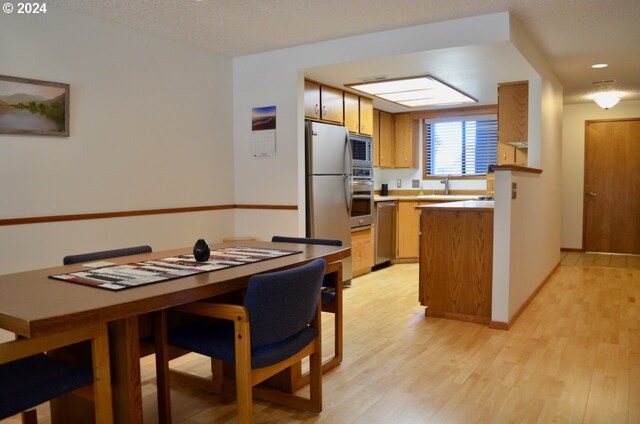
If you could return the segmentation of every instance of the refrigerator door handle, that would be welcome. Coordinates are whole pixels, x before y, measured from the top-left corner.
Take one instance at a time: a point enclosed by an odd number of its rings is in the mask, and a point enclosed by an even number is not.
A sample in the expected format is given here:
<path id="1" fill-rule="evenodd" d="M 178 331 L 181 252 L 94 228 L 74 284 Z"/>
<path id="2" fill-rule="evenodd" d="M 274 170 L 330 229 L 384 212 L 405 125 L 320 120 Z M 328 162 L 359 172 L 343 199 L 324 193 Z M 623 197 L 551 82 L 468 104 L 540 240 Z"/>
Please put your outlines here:
<path id="1" fill-rule="evenodd" d="M 345 201 L 347 209 L 347 212 L 349 216 L 351 215 L 351 211 L 353 198 L 353 191 L 352 178 L 350 175 L 346 175 L 348 176 L 345 176 Z"/>
<path id="2" fill-rule="evenodd" d="M 347 159 L 346 164 L 348 168 L 344 170 L 346 175 L 350 175 L 352 174 L 353 166 L 353 156 L 352 147 L 350 142 L 348 130 L 346 133 L 345 139 L 346 145 Z"/>

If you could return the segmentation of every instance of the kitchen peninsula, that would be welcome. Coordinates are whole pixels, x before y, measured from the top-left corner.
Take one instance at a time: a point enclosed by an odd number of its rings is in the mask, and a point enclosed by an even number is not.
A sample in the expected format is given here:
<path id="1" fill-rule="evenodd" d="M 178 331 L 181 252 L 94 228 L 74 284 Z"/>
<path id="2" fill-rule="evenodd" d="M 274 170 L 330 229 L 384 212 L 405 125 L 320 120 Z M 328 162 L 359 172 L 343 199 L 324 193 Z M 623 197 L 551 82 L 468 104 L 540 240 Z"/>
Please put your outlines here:
<path id="1" fill-rule="evenodd" d="M 425 312 L 426 316 L 456 319 L 488 324 L 491 319 L 493 240 L 493 212 L 494 202 L 490 200 L 469 200 L 438 204 L 422 205 L 415 207 L 421 212 L 420 221 L 420 248 L 419 295 L 421 304 L 426 306 Z"/>

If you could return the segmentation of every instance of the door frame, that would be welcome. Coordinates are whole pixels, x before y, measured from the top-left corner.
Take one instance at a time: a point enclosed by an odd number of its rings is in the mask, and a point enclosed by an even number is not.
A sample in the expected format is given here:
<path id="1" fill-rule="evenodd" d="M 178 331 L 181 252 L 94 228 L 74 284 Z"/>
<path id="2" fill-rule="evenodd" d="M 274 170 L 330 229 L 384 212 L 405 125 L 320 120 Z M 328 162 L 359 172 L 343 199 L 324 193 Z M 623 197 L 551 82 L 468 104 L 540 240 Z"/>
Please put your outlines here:
<path id="1" fill-rule="evenodd" d="M 588 150 L 587 146 L 588 138 L 588 127 L 590 123 L 618 122 L 633 121 L 640 121 L 640 117 L 633 118 L 621 118 L 601 119 L 585 120 L 584 133 L 584 153 L 583 176 L 583 188 L 582 192 L 583 206 L 583 218 L 582 241 L 582 251 L 586 253 L 586 242 L 587 220 L 587 206 L 586 187 L 588 155 Z"/>

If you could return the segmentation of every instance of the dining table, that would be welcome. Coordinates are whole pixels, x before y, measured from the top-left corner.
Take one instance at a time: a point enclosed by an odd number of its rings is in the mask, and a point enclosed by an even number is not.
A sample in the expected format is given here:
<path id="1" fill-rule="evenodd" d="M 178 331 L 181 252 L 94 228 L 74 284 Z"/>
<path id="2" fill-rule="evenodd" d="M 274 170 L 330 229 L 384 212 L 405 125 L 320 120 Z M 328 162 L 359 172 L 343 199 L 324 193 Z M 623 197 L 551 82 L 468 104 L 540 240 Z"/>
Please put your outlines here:
<path id="1" fill-rule="evenodd" d="M 211 250 L 241 245 L 260 248 L 294 250 L 292 254 L 261 261 L 115 291 L 49 278 L 53 275 L 66 274 L 87 269 L 85 264 L 68 265 L 0 275 L 0 327 L 24 338 L 33 338 L 100 323 L 109 323 L 109 348 L 114 416 L 114 422 L 125 424 L 143 424 L 143 413 L 140 366 L 140 339 L 139 316 L 188 303 L 240 291 L 246 288 L 251 276 L 295 267 L 323 257 L 328 264 L 338 263 L 351 255 L 351 247 L 344 247 L 256 241 L 211 244 Z M 93 419 L 91 413 L 81 411 L 92 406 L 79 407 L 73 396 L 66 396 L 51 403 L 51 423 L 89 422 Z M 191 254 L 191 247 L 107 259 L 112 264 L 126 264 Z"/>

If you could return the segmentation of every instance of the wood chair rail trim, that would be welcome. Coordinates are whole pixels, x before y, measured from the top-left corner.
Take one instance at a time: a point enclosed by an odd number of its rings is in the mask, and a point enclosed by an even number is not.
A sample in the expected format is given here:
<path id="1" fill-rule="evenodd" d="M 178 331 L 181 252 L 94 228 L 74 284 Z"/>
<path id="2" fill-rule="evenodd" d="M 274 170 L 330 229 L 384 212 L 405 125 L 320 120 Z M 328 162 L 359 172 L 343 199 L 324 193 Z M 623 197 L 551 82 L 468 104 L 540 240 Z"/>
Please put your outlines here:
<path id="1" fill-rule="evenodd" d="M 120 211 L 94 213 L 74 214 L 13 218 L 0 219 L 0 226 L 8 226 L 60 222 L 102 219 L 119 218 L 141 216 L 167 214 L 188 213 L 235 209 L 287 210 L 298 210 L 298 205 L 272 205 L 250 204 L 228 204 L 226 205 L 214 205 L 172 208 Z"/>

